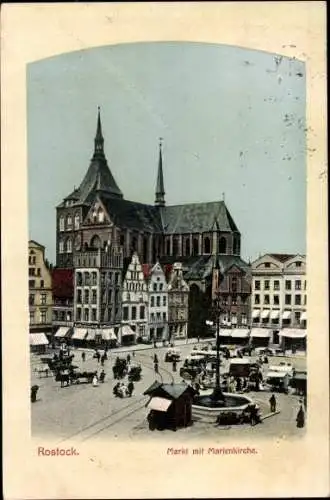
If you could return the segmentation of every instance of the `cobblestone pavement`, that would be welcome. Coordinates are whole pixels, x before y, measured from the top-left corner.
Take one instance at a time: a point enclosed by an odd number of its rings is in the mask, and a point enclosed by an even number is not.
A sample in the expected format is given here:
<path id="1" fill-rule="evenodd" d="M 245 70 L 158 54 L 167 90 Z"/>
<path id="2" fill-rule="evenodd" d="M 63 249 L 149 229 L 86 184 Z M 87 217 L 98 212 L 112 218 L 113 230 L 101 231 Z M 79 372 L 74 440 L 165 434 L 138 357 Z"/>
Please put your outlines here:
<path id="1" fill-rule="evenodd" d="M 130 438 L 148 440 L 165 440 L 172 439 L 188 441 L 202 438 L 219 439 L 238 437 L 258 437 L 283 438 L 304 435 L 305 429 L 297 429 L 295 420 L 299 405 L 299 398 L 293 395 L 277 394 L 279 413 L 264 420 L 262 424 L 252 427 L 248 425 L 225 427 L 218 427 L 211 424 L 197 423 L 186 429 L 180 429 L 175 433 L 171 431 L 149 431 L 146 418 L 148 411 L 145 406 L 149 399 L 142 394 L 156 379 L 163 382 L 180 381 L 179 371 L 180 362 L 176 373 L 172 373 L 172 364 L 163 362 L 166 348 L 151 349 L 136 351 L 134 356 L 130 351 L 132 361 L 140 362 L 143 368 L 141 381 L 135 383 L 135 390 L 131 398 L 122 399 L 114 397 L 112 391 L 115 384 L 112 374 L 112 365 L 117 355 L 125 356 L 128 350 L 117 353 L 112 352 L 104 367 L 106 374 L 105 382 L 97 387 L 83 383 L 61 388 L 59 382 L 55 382 L 54 377 L 39 377 L 34 370 L 40 362 L 39 356 L 31 355 L 31 383 L 39 385 L 37 402 L 31 405 L 32 419 L 32 436 L 57 438 L 59 442 L 70 441 L 81 442 L 93 439 L 111 438 L 120 440 Z M 102 368 L 90 351 L 86 351 L 86 362 L 81 361 L 81 350 L 75 350 L 74 364 L 85 370 L 99 372 Z M 271 393 L 266 392 L 250 393 L 248 394 L 259 403 L 264 414 L 269 412 L 268 400 Z M 269 358 L 271 364 L 278 364 L 281 360 L 290 362 L 298 369 L 305 369 L 306 359 L 301 356 L 293 359 L 281 357 L 279 358 Z M 156 351 L 160 362 L 159 368 L 160 374 L 155 376 L 153 365 L 153 356 Z M 192 345 L 180 345 L 182 359 L 192 351 Z"/>

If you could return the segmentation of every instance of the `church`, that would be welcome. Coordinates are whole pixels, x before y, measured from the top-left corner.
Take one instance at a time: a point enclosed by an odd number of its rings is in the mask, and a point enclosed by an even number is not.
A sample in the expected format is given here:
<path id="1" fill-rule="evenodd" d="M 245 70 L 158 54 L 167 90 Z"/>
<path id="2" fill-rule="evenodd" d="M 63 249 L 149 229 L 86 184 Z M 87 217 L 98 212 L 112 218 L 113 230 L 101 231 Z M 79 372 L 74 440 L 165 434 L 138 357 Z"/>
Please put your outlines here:
<path id="1" fill-rule="evenodd" d="M 165 196 L 162 145 L 159 145 L 159 158 L 157 168 L 154 204 L 145 204 L 125 199 L 110 170 L 104 151 L 104 140 L 99 108 L 98 113 L 93 155 L 89 167 L 78 188 L 74 189 L 57 207 L 56 234 L 56 268 L 74 269 L 77 256 L 98 251 L 103 252 L 112 247 L 120 249 L 121 257 L 124 273 L 133 254 L 137 254 L 141 263 L 152 265 L 158 262 L 162 265 L 181 262 L 185 279 L 190 286 L 195 285 L 202 292 L 206 292 L 211 284 L 212 271 L 217 259 L 223 277 L 229 270 L 235 274 L 235 292 L 244 295 L 243 305 L 248 306 L 247 300 L 250 294 L 249 266 L 240 258 L 241 244 L 241 235 L 223 200 L 211 202 L 167 206 Z M 226 295 L 230 294 L 230 282 Z"/>

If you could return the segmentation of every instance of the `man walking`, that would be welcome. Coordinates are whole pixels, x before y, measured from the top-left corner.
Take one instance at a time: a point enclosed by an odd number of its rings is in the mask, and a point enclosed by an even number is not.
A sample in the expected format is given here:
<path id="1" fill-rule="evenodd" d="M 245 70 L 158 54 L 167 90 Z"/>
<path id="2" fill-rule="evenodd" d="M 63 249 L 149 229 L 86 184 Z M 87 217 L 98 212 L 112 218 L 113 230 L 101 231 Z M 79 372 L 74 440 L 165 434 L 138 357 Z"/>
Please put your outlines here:
<path id="1" fill-rule="evenodd" d="M 270 411 L 271 413 L 275 413 L 276 411 L 276 406 L 277 402 L 274 394 L 273 393 L 269 400 L 270 406 Z"/>

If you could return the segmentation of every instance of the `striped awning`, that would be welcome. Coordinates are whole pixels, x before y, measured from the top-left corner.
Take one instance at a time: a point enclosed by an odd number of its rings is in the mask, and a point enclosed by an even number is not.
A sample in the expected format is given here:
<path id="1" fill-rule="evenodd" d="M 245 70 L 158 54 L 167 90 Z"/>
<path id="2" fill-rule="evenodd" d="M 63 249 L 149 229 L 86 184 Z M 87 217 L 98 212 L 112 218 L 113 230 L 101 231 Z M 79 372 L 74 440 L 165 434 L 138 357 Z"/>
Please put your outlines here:
<path id="1" fill-rule="evenodd" d="M 252 328 L 250 336 L 252 337 L 250 338 L 266 338 L 270 337 L 270 332 L 268 329 L 264 328 Z"/>
<path id="2" fill-rule="evenodd" d="M 272 310 L 271 313 L 270 318 L 273 319 L 278 319 L 280 314 L 280 311 L 278 310 Z"/>
<path id="3" fill-rule="evenodd" d="M 116 340 L 117 338 L 116 334 L 114 333 L 114 329 L 112 328 L 106 328 L 100 330 L 102 337 L 105 340 Z"/>
<path id="4" fill-rule="evenodd" d="M 261 317 L 263 319 L 265 319 L 269 317 L 270 311 L 269 309 L 265 309 L 267 310 L 263 310 Z"/>
<path id="5" fill-rule="evenodd" d="M 59 327 L 59 328 L 55 334 L 56 339 L 57 338 L 61 338 L 65 337 L 68 333 L 70 329 L 70 327 Z"/>
<path id="6" fill-rule="evenodd" d="M 282 317 L 282 319 L 289 319 L 291 316 L 291 311 L 284 311 Z"/>
<path id="7" fill-rule="evenodd" d="M 29 342 L 31 346 L 49 345 L 49 342 L 44 332 L 41 333 L 30 333 L 29 336 Z"/>
<path id="8" fill-rule="evenodd" d="M 76 328 L 75 327 L 74 332 L 72 336 L 72 339 L 77 339 L 81 340 L 85 339 L 85 338 L 87 334 L 87 329 L 85 328 Z"/>
<path id="9" fill-rule="evenodd" d="M 297 338 L 295 339 L 301 338 L 305 338 L 306 336 L 306 330 L 304 329 L 284 328 L 280 331 L 279 335 L 283 337 L 290 338 Z"/>
<path id="10" fill-rule="evenodd" d="M 147 405 L 147 408 L 158 411 L 165 412 L 167 411 L 169 407 L 172 403 L 172 400 L 164 399 L 166 398 L 157 397 L 153 397 L 149 402 Z"/>
<path id="11" fill-rule="evenodd" d="M 256 318 L 260 317 L 260 309 L 256 309 L 254 310 L 253 310 L 252 314 L 252 318 Z"/>
<path id="12" fill-rule="evenodd" d="M 238 338 L 247 338 L 249 335 L 249 329 L 243 328 L 235 328 L 237 329 L 233 329 L 231 333 L 231 337 Z"/>

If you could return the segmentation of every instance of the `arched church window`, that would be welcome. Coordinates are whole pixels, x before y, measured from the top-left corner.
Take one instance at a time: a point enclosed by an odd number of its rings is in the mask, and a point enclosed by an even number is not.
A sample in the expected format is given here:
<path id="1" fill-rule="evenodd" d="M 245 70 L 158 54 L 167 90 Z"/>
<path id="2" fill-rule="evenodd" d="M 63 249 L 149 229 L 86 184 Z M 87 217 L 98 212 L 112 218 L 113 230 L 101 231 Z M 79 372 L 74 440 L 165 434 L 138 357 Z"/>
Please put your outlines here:
<path id="1" fill-rule="evenodd" d="M 72 239 L 70 238 L 69 237 L 66 241 L 66 252 L 68 253 L 72 253 Z"/>
<path id="2" fill-rule="evenodd" d="M 80 218 L 79 213 L 76 213 L 74 217 L 74 228 L 75 230 L 79 229 L 80 222 Z"/>
<path id="3" fill-rule="evenodd" d="M 173 239 L 173 256 L 178 256 L 179 252 L 179 240 L 177 236 L 174 236 Z"/>
<path id="4" fill-rule="evenodd" d="M 205 237 L 204 242 L 204 253 L 206 254 L 210 254 L 211 252 L 211 242 L 209 237 Z"/>
<path id="5" fill-rule="evenodd" d="M 219 241 L 219 253 L 222 254 L 226 254 L 227 248 L 227 244 L 226 239 L 227 238 L 221 237 Z"/>
<path id="6" fill-rule="evenodd" d="M 236 237 L 234 239 L 233 249 L 233 253 L 236 255 L 239 255 L 240 251 L 240 246 L 239 239 L 240 238 Z"/>
<path id="7" fill-rule="evenodd" d="M 100 207 L 98 210 L 98 222 L 103 223 L 104 221 L 104 213 L 102 209 Z"/>
<path id="8" fill-rule="evenodd" d="M 64 231 L 65 230 L 64 217 L 65 216 L 60 216 L 59 221 L 59 229 L 60 231 Z"/>
<path id="9" fill-rule="evenodd" d="M 190 244 L 190 240 L 188 237 L 185 242 L 185 252 L 186 256 L 190 256 L 191 251 Z"/>
<path id="10" fill-rule="evenodd" d="M 94 249 L 99 249 L 101 246 L 101 241 L 98 235 L 94 235 L 91 240 L 90 245 L 91 248 Z"/>
<path id="11" fill-rule="evenodd" d="M 198 238 L 193 238 L 193 255 L 196 256 L 198 255 L 199 245 Z"/>
<path id="12" fill-rule="evenodd" d="M 72 216 L 70 215 L 68 215 L 66 221 L 66 226 L 68 230 L 71 230 L 72 228 Z"/>

